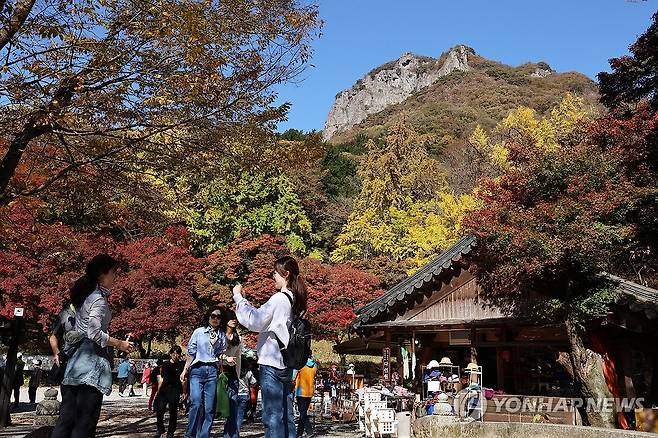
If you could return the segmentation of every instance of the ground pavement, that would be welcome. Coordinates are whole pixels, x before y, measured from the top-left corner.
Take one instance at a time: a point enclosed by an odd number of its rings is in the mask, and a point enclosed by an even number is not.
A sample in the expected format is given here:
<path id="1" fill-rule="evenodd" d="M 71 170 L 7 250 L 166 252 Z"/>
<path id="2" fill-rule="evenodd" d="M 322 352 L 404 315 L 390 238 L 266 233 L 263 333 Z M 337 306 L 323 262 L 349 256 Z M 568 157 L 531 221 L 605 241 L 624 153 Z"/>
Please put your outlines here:
<path id="1" fill-rule="evenodd" d="M 133 397 L 119 397 L 116 390 L 109 396 L 104 399 L 103 408 L 97 432 L 97 438 L 149 438 L 153 436 L 156 428 L 155 423 L 155 414 L 147 409 L 147 399 L 141 396 Z M 0 428 L 0 438 L 23 437 L 34 429 L 32 425 L 34 416 L 35 405 L 27 403 L 28 398 L 27 389 L 22 387 L 21 396 L 21 403 L 17 411 L 12 411 L 12 420 L 13 426 L 5 429 Z M 340 437 L 351 438 L 361 437 L 353 425 L 343 425 L 326 422 L 316 424 L 316 436 L 336 438 Z M 240 437 L 255 438 L 264 437 L 263 426 L 258 420 L 256 423 L 245 423 Z M 181 410 L 176 437 L 183 437 L 187 420 Z M 212 437 L 222 437 L 223 422 L 215 421 Z M 37 397 L 37 402 L 43 400 L 43 394 L 46 388 L 40 388 Z M 168 417 L 166 414 L 165 421 L 166 426 Z M 141 395 L 141 388 L 136 393 Z"/>

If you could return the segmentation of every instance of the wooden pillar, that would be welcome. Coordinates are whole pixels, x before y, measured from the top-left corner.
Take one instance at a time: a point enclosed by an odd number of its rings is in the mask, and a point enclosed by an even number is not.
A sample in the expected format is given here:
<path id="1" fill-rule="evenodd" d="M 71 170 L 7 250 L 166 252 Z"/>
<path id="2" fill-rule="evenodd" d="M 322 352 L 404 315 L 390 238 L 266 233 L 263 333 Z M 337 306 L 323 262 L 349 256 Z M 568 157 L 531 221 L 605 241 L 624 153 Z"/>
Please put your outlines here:
<path id="1" fill-rule="evenodd" d="M 504 362 L 501 357 L 501 353 L 504 348 L 498 347 L 496 349 L 496 372 L 497 384 L 498 388 L 505 388 L 504 375 Z"/>
<path id="2" fill-rule="evenodd" d="M 383 383 L 390 383 L 390 378 L 392 374 L 391 365 L 390 354 L 392 353 L 391 346 L 391 334 L 390 329 L 386 328 L 385 331 L 386 348 L 388 349 L 389 353 L 387 368 L 388 368 L 388 374 L 387 379 L 385 378 L 383 379 Z M 383 361 L 386 360 L 382 356 Z"/>
<path id="3" fill-rule="evenodd" d="M 632 352 L 630 348 L 621 352 L 621 366 L 624 378 L 624 384 L 625 396 L 629 398 L 636 398 L 636 393 L 632 377 L 634 373 L 631 356 Z"/>
<path id="4" fill-rule="evenodd" d="M 472 326 L 471 331 L 470 337 L 471 353 L 471 362 L 477 364 L 477 360 L 476 339 L 476 328 Z"/>
<path id="5" fill-rule="evenodd" d="M 509 366 L 509 361 L 507 365 L 501 356 L 502 351 L 507 351 L 507 357 L 510 358 L 512 353 L 505 347 L 496 347 L 497 383 L 499 388 L 507 388 L 507 383 L 505 380 L 505 365 Z M 500 328 L 500 342 L 507 342 L 507 332 L 506 327 Z"/>

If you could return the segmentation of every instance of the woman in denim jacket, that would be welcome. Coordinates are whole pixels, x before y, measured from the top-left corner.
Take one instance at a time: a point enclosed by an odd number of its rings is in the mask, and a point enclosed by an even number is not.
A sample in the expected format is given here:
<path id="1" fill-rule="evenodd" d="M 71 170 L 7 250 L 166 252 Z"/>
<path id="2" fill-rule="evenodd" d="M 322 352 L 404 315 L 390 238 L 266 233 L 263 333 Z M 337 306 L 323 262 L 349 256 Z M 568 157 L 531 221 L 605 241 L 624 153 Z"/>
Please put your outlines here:
<path id="1" fill-rule="evenodd" d="M 110 395 L 112 386 L 111 361 L 111 346 L 130 353 L 134 347 L 132 343 L 111 337 L 108 331 L 112 316 L 107 299 L 116 278 L 117 262 L 107 254 L 99 254 L 89 262 L 82 277 L 76 281 L 70 292 L 72 305 L 77 309 L 75 320 L 75 329 L 65 334 L 70 356 L 61 386 L 62 402 L 58 422 L 50 438 L 93 438 L 100 415 L 103 395 Z"/>

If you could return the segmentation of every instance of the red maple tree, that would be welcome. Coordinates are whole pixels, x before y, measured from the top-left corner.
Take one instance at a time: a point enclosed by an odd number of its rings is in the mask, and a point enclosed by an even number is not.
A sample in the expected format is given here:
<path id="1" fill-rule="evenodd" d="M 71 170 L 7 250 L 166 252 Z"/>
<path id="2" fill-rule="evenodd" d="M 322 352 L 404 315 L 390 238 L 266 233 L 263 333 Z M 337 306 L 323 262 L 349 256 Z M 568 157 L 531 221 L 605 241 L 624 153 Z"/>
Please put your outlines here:
<path id="1" fill-rule="evenodd" d="M 151 341 L 155 338 L 173 340 L 179 334 L 188 332 L 201 320 L 201 310 L 194 297 L 196 286 L 195 273 L 202 269 L 204 260 L 196 258 L 192 255 L 185 240 L 180 240 L 180 230 L 170 229 L 166 236 L 146 237 L 133 242 L 120 243 L 116 248 L 115 254 L 124 267 L 123 272 L 119 276 L 110 297 L 110 303 L 115 312 L 112 321 L 111 330 L 116 333 L 131 333 L 147 341 L 150 347 Z"/>
<path id="2" fill-rule="evenodd" d="M 302 261 L 301 266 L 309 293 L 308 313 L 316 337 L 338 342 L 344 339 L 350 325 L 356 317 L 355 311 L 381 295 L 383 291 L 380 287 L 380 279 L 374 275 L 346 264 L 331 265 L 322 263 L 312 258 L 307 258 Z"/>
<path id="3" fill-rule="evenodd" d="M 348 265 L 329 265 L 308 257 L 300 260 L 300 269 L 302 277 L 306 283 L 309 297 L 307 315 L 311 323 L 315 337 L 337 341 L 343 338 L 355 316 L 354 311 L 381 294 L 380 281 L 375 275 Z M 228 245 L 223 249 L 209 256 L 205 274 L 213 284 L 206 301 L 232 307 L 231 289 L 235 283 L 242 282 L 247 298 L 256 305 L 260 305 L 267 301 L 275 291 L 272 275 L 274 263 L 278 257 L 288 254 L 284 239 L 267 235 L 253 239 L 245 236 Z"/>
<path id="4" fill-rule="evenodd" d="M 52 316 L 58 312 L 68 300 L 70 286 L 84 271 L 85 263 L 96 254 L 106 252 L 116 257 L 121 263 L 122 268 L 109 299 L 114 313 L 110 333 L 120 337 L 130 332 L 147 340 L 158 338 L 173 338 L 179 333 L 189 331 L 200 318 L 201 311 L 194 297 L 197 285 L 195 274 L 201 270 L 205 260 L 194 258 L 185 239 L 185 233 L 179 229 L 170 229 L 164 236 L 144 238 L 130 242 L 116 240 L 106 236 L 76 232 L 62 223 L 43 224 L 34 217 L 39 205 L 15 203 L 0 211 L 0 232 L 3 237 L 0 247 L 0 313 L 4 316 L 11 316 L 15 307 L 25 307 L 25 319 L 40 323 L 46 331 Z"/>

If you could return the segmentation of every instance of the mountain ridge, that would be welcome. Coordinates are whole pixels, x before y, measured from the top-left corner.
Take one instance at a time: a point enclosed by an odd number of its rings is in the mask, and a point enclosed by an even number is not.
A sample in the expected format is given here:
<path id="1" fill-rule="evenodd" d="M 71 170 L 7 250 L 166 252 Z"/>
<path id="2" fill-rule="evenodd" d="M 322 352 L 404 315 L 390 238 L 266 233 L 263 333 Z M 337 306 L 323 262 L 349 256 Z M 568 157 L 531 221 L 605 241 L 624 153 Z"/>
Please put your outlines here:
<path id="1" fill-rule="evenodd" d="M 597 95 L 595 83 L 583 74 L 576 72 L 556 73 L 546 62 L 530 62 L 514 67 L 482 57 L 470 47 L 460 44 L 445 52 L 438 58 L 406 53 L 396 60 L 390 61 L 374 68 L 350 88 L 339 93 L 328 115 L 322 137 L 332 143 L 350 142 L 360 133 L 364 133 L 369 137 L 379 137 L 400 113 L 405 113 L 419 131 L 436 133 L 460 139 L 464 132 L 478 124 L 492 126 L 512 109 L 522 105 L 534 108 L 541 114 L 555 104 L 568 92 L 583 96 L 594 105 Z"/>

